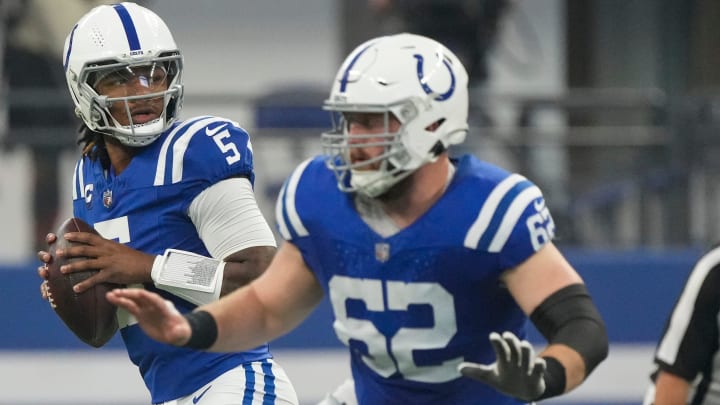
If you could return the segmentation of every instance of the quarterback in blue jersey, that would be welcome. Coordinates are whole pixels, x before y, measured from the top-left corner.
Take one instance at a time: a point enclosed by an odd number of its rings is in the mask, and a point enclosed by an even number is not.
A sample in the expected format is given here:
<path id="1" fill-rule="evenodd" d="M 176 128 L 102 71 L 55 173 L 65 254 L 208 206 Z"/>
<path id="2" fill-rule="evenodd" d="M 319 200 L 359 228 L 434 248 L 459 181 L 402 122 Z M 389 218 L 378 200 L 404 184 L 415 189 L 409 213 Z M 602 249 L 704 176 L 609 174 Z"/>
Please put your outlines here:
<path id="1" fill-rule="evenodd" d="M 554 225 L 541 191 L 530 180 L 469 156 L 450 158 L 448 148 L 463 141 L 467 131 L 468 98 L 467 75 L 458 58 L 437 41 L 409 33 L 371 39 L 354 50 L 340 67 L 325 105 L 337 118 L 335 130 L 322 135 L 324 154 L 301 163 L 286 181 L 277 199 L 276 214 L 279 230 L 285 241 L 265 273 L 253 282 L 218 301 L 203 306 L 188 315 L 177 312 L 159 296 L 146 291 L 121 289 L 108 293 L 108 299 L 131 312 L 150 336 L 170 344 L 219 351 L 249 347 L 292 330 L 327 294 L 334 310 L 335 335 L 349 348 L 353 380 L 323 402 L 341 404 L 522 404 L 560 395 L 578 386 L 607 355 L 608 343 L 604 323 L 579 275 L 553 244 Z M 548 345 L 537 355 L 525 336 L 528 317 L 547 339 Z"/>
<path id="2" fill-rule="evenodd" d="M 73 214 L 91 224 L 102 236 L 86 233 L 70 233 L 65 238 L 87 244 L 57 251 L 58 256 L 90 258 L 66 265 L 65 272 L 99 269 L 99 273 L 74 286 L 79 293 L 100 282 L 112 282 L 157 292 L 183 314 L 243 286 L 263 272 L 277 249 L 273 233 L 257 205 L 253 190 L 253 153 L 248 133 L 231 120 L 210 116 L 178 120 L 183 98 L 182 57 L 167 26 L 155 13 L 132 2 L 94 8 L 75 25 L 65 43 L 65 70 L 70 93 L 84 125 L 81 139 L 84 149 L 73 174 Z M 155 404 L 297 404 L 297 396 L 283 369 L 274 361 L 265 341 L 239 352 L 211 353 L 159 343 L 145 334 L 131 315 L 120 308 L 116 316 L 131 361 L 136 364 Z M 38 257 L 47 264 L 52 258 L 44 250 Z M 46 268 L 39 268 L 40 277 L 47 278 Z M 57 236 L 50 234 L 47 241 L 53 242 Z"/>

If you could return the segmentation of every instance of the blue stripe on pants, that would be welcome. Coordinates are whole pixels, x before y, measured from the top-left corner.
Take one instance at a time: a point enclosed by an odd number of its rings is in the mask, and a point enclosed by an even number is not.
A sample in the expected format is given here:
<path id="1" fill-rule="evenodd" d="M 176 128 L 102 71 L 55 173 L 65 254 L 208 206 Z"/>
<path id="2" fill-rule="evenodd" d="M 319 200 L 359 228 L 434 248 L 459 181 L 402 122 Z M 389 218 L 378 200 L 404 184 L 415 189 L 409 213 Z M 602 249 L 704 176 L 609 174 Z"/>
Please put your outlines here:
<path id="1" fill-rule="evenodd" d="M 252 368 L 251 364 L 246 363 L 241 366 L 245 369 L 246 386 L 244 395 L 243 400 L 243 405 L 252 405 L 255 389 L 255 374 Z"/>
<path id="2" fill-rule="evenodd" d="M 271 362 L 267 360 L 263 360 L 261 366 L 263 371 L 264 377 L 264 382 L 265 386 L 264 388 L 265 394 L 263 398 L 263 405 L 274 405 L 276 400 L 275 383 L 275 377 L 273 371 L 273 366 Z"/>

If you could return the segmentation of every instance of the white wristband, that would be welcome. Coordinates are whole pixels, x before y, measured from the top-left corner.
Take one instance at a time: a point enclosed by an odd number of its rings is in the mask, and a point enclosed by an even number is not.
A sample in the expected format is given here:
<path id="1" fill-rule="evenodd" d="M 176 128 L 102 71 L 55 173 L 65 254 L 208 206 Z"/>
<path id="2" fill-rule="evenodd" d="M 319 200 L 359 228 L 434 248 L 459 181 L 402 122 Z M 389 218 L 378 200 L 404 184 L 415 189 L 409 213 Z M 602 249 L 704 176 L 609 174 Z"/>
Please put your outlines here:
<path id="1" fill-rule="evenodd" d="M 194 304 L 201 305 L 217 300 L 220 295 L 225 262 L 190 252 L 173 249 L 167 249 L 163 255 L 155 258 L 151 272 L 151 277 L 156 287 L 169 292 Z"/>

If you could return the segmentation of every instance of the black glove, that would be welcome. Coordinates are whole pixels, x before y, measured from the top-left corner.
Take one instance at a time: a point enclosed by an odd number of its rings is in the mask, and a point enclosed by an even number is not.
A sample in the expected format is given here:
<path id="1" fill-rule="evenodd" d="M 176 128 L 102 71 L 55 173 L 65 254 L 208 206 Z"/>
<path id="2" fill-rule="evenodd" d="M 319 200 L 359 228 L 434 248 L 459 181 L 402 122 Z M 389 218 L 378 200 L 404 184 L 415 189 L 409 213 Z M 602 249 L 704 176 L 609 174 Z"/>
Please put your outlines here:
<path id="1" fill-rule="evenodd" d="M 543 377 L 546 366 L 545 359 L 536 356 L 532 347 L 528 341 L 520 341 L 512 332 L 504 332 L 502 336 L 494 332 L 488 336 L 496 353 L 497 361 L 491 365 L 464 362 L 459 365 L 458 369 L 462 375 L 482 382 L 507 395 L 526 401 L 532 401 L 541 396 L 545 390 L 545 382 Z"/>

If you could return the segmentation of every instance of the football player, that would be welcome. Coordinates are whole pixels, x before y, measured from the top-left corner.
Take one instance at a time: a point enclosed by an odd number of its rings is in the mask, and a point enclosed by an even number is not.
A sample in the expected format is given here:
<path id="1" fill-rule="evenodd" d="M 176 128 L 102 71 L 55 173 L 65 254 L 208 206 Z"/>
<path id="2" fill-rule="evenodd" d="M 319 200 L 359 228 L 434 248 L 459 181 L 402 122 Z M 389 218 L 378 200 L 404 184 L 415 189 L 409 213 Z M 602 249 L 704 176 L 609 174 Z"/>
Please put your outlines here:
<path id="1" fill-rule="evenodd" d="M 327 294 L 334 310 L 334 333 L 349 349 L 354 384 L 343 384 L 355 397 L 360 404 L 522 404 L 560 395 L 578 386 L 607 355 L 608 344 L 605 326 L 581 278 L 553 243 L 554 224 L 540 189 L 524 177 L 466 155 L 451 159 L 448 147 L 462 143 L 468 130 L 468 77 L 458 58 L 438 41 L 407 33 L 373 39 L 357 47 L 340 66 L 325 106 L 336 117 L 336 129 L 321 136 L 324 154 L 301 163 L 287 179 L 278 197 L 276 212 L 279 230 L 285 241 L 265 273 L 257 280 L 218 301 L 203 306 L 188 314 L 176 311 L 160 296 L 143 290 L 119 289 L 107 294 L 110 300 L 135 315 L 142 329 L 158 340 L 179 346 L 217 351 L 248 348 L 292 330 Z M 528 317 L 549 342 L 538 355 L 525 337 Z"/>
<path id="2" fill-rule="evenodd" d="M 131 2 L 94 8 L 78 21 L 65 40 L 64 65 L 69 91 L 83 125 L 80 142 L 85 147 L 73 173 L 73 214 L 92 225 L 103 237 L 87 233 L 70 233 L 66 239 L 87 244 L 57 251 L 58 257 L 89 257 L 64 266 L 67 273 L 99 268 L 99 273 L 73 287 L 79 293 L 100 282 L 112 282 L 157 292 L 182 312 L 189 313 L 200 304 L 211 302 L 262 274 L 277 249 L 274 234 L 257 206 L 253 190 L 253 152 L 248 133 L 234 121 L 210 115 L 179 120 L 183 99 L 183 58 L 167 26 L 154 12 Z M 284 371 L 274 362 L 266 342 L 259 342 L 241 352 L 210 353 L 162 344 L 146 336 L 129 313 L 119 309 L 117 316 L 122 336 L 132 362 L 137 365 L 154 404 L 196 404 L 202 397 L 202 404 L 252 403 L 275 404 L 297 404 L 296 394 Z M 44 250 L 37 255 L 45 263 L 52 259 Z M 39 267 L 40 277 L 47 278 L 46 268 Z M 48 243 L 57 239 L 51 233 Z"/>

